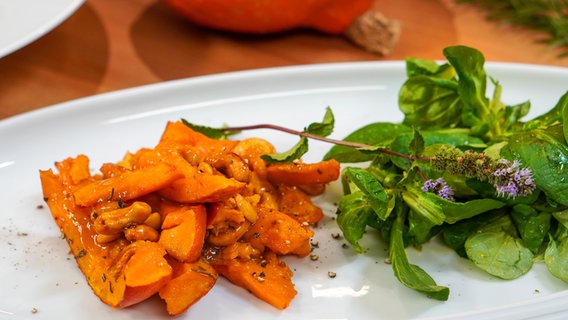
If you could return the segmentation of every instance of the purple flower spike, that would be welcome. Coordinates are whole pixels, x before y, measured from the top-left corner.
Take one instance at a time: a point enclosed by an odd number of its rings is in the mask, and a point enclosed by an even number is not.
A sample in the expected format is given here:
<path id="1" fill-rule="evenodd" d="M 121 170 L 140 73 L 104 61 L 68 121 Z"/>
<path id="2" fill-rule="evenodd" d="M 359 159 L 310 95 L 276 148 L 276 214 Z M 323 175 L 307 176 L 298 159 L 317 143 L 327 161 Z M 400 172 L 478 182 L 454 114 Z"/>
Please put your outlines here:
<path id="1" fill-rule="evenodd" d="M 532 176 L 532 172 L 530 168 L 523 168 L 519 160 L 510 161 L 506 159 L 494 159 L 485 155 L 484 153 L 479 153 L 468 150 L 464 152 L 456 148 L 442 148 L 432 160 L 433 167 L 439 171 L 468 178 L 475 178 L 481 181 L 486 181 L 495 187 L 498 196 L 510 199 L 531 194 L 537 188 Z M 441 196 L 453 197 L 453 191 L 446 195 L 445 183 L 439 179 L 425 183 L 423 190 L 431 191 Z"/>
<path id="2" fill-rule="evenodd" d="M 439 178 L 435 180 L 430 179 L 425 181 L 421 189 L 426 192 L 432 192 L 439 196 L 439 197 L 443 198 L 447 200 L 454 201 L 454 190 L 445 182 L 443 178 Z"/>
<path id="3" fill-rule="evenodd" d="M 532 171 L 528 168 L 521 168 L 519 161 L 516 160 L 512 162 L 505 160 L 501 160 L 499 164 L 504 165 L 500 169 L 496 169 L 493 173 L 494 178 L 492 182 L 497 191 L 497 195 L 501 197 L 505 197 L 509 199 L 515 198 L 519 196 L 526 196 L 533 192 L 536 187 L 532 177 Z"/>
<path id="4" fill-rule="evenodd" d="M 497 195 L 500 197 L 514 198 L 518 196 L 519 195 L 519 191 L 516 184 L 512 182 L 508 183 L 510 184 L 505 185 L 501 185 L 495 186 L 497 191 Z"/>

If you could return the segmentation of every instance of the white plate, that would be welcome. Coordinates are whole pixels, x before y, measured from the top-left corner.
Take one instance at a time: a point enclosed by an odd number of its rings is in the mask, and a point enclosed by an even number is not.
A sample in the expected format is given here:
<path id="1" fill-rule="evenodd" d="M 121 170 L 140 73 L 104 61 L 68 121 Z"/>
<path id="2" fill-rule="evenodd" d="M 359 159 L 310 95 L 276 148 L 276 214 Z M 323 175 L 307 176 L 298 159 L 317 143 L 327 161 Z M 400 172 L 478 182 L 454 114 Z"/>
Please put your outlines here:
<path id="1" fill-rule="evenodd" d="M 80 7 L 84 0 L 0 0 L 0 57 L 7 55 L 30 43 L 48 32 L 57 26 Z"/>
<path id="2" fill-rule="evenodd" d="M 402 117 L 396 106 L 397 92 L 405 77 L 403 62 L 368 62 L 268 69 L 199 77 L 94 96 L 0 121 L 0 194 L 2 206 L 0 224 L 0 319 L 30 319 L 123 319 L 156 318 L 165 316 L 164 304 L 157 298 L 125 310 L 111 310 L 94 296 L 79 271 L 46 208 L 36 208 L 43 203 L 37 170 L 51 168 L 54 161 L 84 153 L 91 157 L 94 169 L 104 162 L 119 160 L 127 150 L 153 146 L 157 142 L 166 122 L 184 117 L 195 123 L 214 126 L 255 124 L 269 122 L 300 129 L 312 121 L 320 121 L 327 106 L 331 106 L 336 116 L 336 130 L 333 136 L 339 138 L 367 123 L 377 121 L 401 121 Z M 369 319 L 442 318 L 447 317 L 513 319 L 547 314 L 557 316 L 568 311 L 568 284 L 553 278 L 539 262 L 530 273 L 514 281 L 497 280 L 479 271 L 470 263 L 435 241 L 425 246 L 422 252 L 408 249 L 411 261 L 423 267 L 442 285 L 451 287 L 451 295 L 447 302 L 434 301 L 402 286 L 394 277 L 390 265 L 385 264 L 386 252 L 381 244 L 368 234 L 364 243 L 369 248 L 366 254 L 357 256 L 349 249 L 342 249 L 343 240 L 332 239 L 330 234 L 338 230 L 333 220 L 335 208 L 333 204 L 342 192 L 335 183 L 318 202 L 326 211 L 326 218 L 316 230 L 319 260 L 290 258 L 286 259 L 295 272 L 294 280 L 299 293 L 288 309 L 279 311 L 221 279 L 211 292 L 183 315 L 182 319 L 247 319 Z M 503 83 L 505 101 L 515 103 L 530 99 L 533 103 L 533 116 L 551 108 L 568 87 L 568 69 L 506 64 L 488 64 L 488 72 Z M 261 136 L 269 139 L 281 150 L 296 142 L 296 138 L 282 133 L 250 130 L 241 136 Z M 329 146 L 321 143 L 312 143 L 308 160 L 319 160 Z M 328 271 L 337 272 L 337 278 L 329 279 Z"/>

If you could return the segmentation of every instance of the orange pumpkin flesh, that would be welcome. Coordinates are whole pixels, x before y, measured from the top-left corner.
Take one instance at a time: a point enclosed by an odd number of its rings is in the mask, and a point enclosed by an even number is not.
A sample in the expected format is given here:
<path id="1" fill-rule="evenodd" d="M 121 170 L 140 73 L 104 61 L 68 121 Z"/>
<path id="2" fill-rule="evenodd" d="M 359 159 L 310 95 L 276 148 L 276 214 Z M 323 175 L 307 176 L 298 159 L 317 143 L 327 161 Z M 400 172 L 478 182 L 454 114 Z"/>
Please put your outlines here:
<path id="1" fill-rule="evenodd" d="M 216 282 L 218 275 L 214 268 L 204 260 L 201 259 L 191 263 L 181 263 L 175 260 L 171 262 L 174 269 L 173 277 L 159 291 L 159 296 L 166 302 L 168 315 L 176 316 L 186 311 L 189 307 L 195 303 L 209 292 Z"/>
<path id="2" fill-rule="evenodd" d="M 340 174 L 340 164 L 334 159 L 323 161 L 317 163 L 309 164 L 298 162 L 272 164 L 267 167 L 267 176 L 268 180 L 275 184 L 297 185 L 326 184 L 331 182 L 337 180 Z"/>
<path id="3" fill-rule="evenodd" d="M 262 259 L 248 259 L 246 260 L 236 259 L 213 265 L 217 271 L 233 283 L 249 291 L 259 298 L 279 309 L 285 309 L 297 293 L 291 280 L 293 273 L 284 262 L 279 261 L 275 253 L 268 251 Z"/>
<path id="4" fill-rule="evenodd" d="M 80 269 L 87 277 L 88 283 L 96 295 L 105 303 L 116 308 L 128 306 L 142 301 L 156 293 L 164 283 L 171 275 L 171 268 L 164 259 L 165 250 L 151 242 L 138 242 L 130 244 L 126 241 L 116 241 L 106 245 L 101 245 L 96 242 L 96 233 L 92 228 L 91 217 L 91 210 L 87 208 L 76 206 L 74 199 L 70 194 L 70 188 L 62 183 L 59 177 L 50 170 L 40 171 L 40 173 L 44 197 L 57 224 L 60 228 Z M 147 271 L 143 273 L 137 271 L 141 268 Z M 154 261 L 150 264 L 145 262 Z"/>
<path id="5" fill-rule="evenodd" d="M 77 264 L 96 296 L 113 308 L 126 308 L 157 294 L 165 301 L 168 314 L 177 316 L 206 295 L 216 282 L 218 273 L 277 308 L 282 309 L 289 305 L 296 294 L 292 280 L 292 271 L 279 260 L 279 255 L 307 256 L 311 250 L 309 239 L 314 235 L 309 226 L 322 218 L 322 211 L 311 202 L 309 195 L 293 183 L 313 183 L 303 186 L 323 193 L 324 184 L 331 181 L 337 168 L 334 163 L 302 164 L 300 172 L 296 166 L 276 166 L 271 169 L 259 157 L 265 152 L 273 152 L 275 148 L 261 138 L 239 141 L 221 141 L 210 139 L 179 122 L 172 122 L 167 125 L 157 147 L 127 154 L 119 163 L 101 165 L 100 174 L 91 175 L 88 157 L 81 155 L 54 163 L 58 174 L 50 170 L 39 170 L 44 198 L 56 223 L 65 237 Z M 128 232 L 140 226 L 140 238 L 128 238 Z M 149 229 L 158 237 L 144 238 L 144 231 Z M 180 193 L 176 197 L 166 190 Z M 187 185 L 176 190 L 176 184 Z M 201 181 L 199 175 L 208 178 Z"/>
<path id="6" fill-rule="evenodd" d="M 204 205 L 199 206 L 194 206 L 191 208 L 181 207 L 176 211 L 167 215 L 162 226 L 162 230 L 160 234 L 159 242 L 171 256 L 182 262 L 194 262 L 200 257 L 204 242 L 206 229 L 207 214 Z M 171 222 L 175 219 L 178 221 Z"/>

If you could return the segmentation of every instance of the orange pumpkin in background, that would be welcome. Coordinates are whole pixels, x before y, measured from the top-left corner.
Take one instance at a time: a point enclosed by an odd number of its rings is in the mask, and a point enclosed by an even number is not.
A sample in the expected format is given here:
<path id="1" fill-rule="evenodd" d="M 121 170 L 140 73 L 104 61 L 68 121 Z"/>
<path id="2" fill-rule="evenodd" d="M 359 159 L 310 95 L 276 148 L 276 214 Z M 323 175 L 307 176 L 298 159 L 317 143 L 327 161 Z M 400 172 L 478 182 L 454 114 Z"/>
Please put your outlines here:
<path id="1" fill-rule="evenodd" d="M 255 34 L 265 34 L 281 32 L 299 28 L 305 28 L 314 29 L 327 34 L 346 37 L 357 45 L 362 47 L 370 52 L 383 55 L 389 54 L 397 43 L 400 33 L 400 24 L 396 21 L 388 19 L 375 8 L 373 0 L 162 0 L 174 10 L 192 22 L 205 27 L 232 32 Z"/>

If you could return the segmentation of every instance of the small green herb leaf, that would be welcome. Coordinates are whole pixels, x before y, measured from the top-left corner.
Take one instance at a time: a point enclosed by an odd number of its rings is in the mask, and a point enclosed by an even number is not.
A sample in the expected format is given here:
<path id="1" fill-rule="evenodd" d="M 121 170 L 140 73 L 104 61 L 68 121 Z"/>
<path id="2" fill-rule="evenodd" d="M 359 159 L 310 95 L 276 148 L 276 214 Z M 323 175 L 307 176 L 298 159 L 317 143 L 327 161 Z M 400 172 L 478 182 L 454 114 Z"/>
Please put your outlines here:
<path id="1" fill-rule="evenodd" d="M 266 162 L 270 164 L 282 162 L 291 162 L 303 156 L 308 150 L 308 139 L 302 136 L 299 141 L 289 150 L 285 152 L 281 153 L 266 155 L 262 155 L 261 158 Z"/>
<path id="2" fill-rule="evenodd" d="M 345 141 L 365 144 L 379 148 L 381 146 L 388 146 L 399 134 L 412 132 L 412 128 L 402 124 L 397 124 L 385 122 L 377 122 L 365 126 L 353 132 L 343 139 Z M 372 160 L 376 156 L 371 152 L 364 154 L 361 151 L 351 147 L 339 145 L 334 145 L 327 153 L 324 157 L 325 161 L 332 158 L 344 163 L 354 163 L 368 161 Z"/>
<path id="3" fill-rule="evenodd" d="M 198 125 L 189 122 L 185 119 L 181 119 L 182 122 L 187 126 L 193 130 L 197 132 L 201 133 L 210 138 L 215 139 L 227 139 L 230 135 L 234 135 L 240 133 L 239 131 L 234 131 L 228 132 L 226 131 L 222 128 L 215 128 L 206 126 Z"/>
<path id="4" fill-rule="evenodd" d="M 333 132 L 335 121 L 335 119 L 331 108 L 327 107 L 326 112 L 322 121 L 323 122 L 315 122 L 310 124 L 304 131 L 311 134 L 320 136 L 325 137 L 329 136 Z"/>
<path id="5" fill-rule="evenodd" d="M 309 151 L 308 138 L 302 135 L 299 142 L 295 144 L 292 148 L 287 151 L 280 153 L 268 155 L 263 155 L 260 157 L 268 163 L 290 162 L 300 158 Z M 303 132 L 308 134 L 322 137 L 326 137 L 333 132 L 335 119 L 332 110 L 328 106 L 322 122 L 315 122 L 310 124 Z"/>

